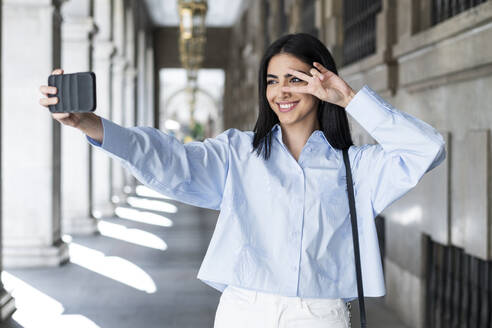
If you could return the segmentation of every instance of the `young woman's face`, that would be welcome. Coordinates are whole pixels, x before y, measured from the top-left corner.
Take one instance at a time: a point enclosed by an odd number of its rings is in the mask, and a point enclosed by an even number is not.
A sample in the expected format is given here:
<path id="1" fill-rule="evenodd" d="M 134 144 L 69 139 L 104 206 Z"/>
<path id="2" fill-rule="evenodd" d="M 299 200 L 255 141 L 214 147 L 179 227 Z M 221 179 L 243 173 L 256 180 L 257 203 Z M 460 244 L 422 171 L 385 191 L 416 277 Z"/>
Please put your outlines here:
<path id="1" fill-rule="evenodd" d="M 307 85 L 307 82 L 287 73 L 289 68 L 303 72 L 308 75 L 312 75 L 308 72 L 312 67 L 294 56 L 289 54 L 282 53 L 274 56 L 270 59 L 267 69 L 266 86 L 266 96 L 271 108 L 277 115 L 282 125 L 291 125 L 303 121 L 311 121 L 315 122 L 317 119 L 317 111 L 318 99 L 313 95 L 302 93 L 285 92 L 280 89 L 285 86 L 300 86 Z"/>

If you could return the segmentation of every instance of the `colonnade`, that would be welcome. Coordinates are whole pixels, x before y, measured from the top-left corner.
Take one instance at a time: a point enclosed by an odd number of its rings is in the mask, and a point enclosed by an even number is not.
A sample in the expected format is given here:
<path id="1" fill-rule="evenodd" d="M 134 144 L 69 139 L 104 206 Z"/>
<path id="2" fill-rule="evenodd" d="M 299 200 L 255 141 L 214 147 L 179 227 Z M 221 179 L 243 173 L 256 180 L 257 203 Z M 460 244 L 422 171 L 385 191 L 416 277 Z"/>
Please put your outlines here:
<path id="1" fill-rule="evenodd" d="M 97 234 L 97 218 L 112 215 L 116 204 L 125 200 L 126 195 L 134 192 L 136 180 L 111 158 L 90 146 L 85 137 L 79 130 L 60 125 L 38 102 L 40 97 L 39 86 L 46 83 L 52 69 L 60 67 L 67 73 L 89 71 L 96 72 L 97 97 L 97 114 L 124 126 L 147 125 L 152 126 L 154 121 L 154 95 L 153 42 L 149 17 L 143 2 L 124 0 L 37 0 L 3 0 L 2 5 L 2 40 L 0 49 L 2 58 L 1 133 L 2 158 L 0 167 L 2 179 L 1 213 L 3 250 L 0 269 L 43 266 L 57 266 L 69 260 L 68 244 L 61 238 L 65 234 Z M 15 309 L 12 297 L 0 285 L 0 315 L 3 320 Z"/>

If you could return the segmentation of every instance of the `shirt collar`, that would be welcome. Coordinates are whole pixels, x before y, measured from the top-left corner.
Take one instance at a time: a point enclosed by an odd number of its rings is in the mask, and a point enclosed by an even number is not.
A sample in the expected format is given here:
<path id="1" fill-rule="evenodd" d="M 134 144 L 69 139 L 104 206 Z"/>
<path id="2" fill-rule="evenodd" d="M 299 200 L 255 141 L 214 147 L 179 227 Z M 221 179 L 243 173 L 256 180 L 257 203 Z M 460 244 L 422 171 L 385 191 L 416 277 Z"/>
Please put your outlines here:
<path id="1" fill-rule="evenodd" d="M 315 139 L 315 140 L 320 141 L 320 140 L 324 142 L 336 153 L 336 151 L 334 147 L 329 143 L 324 134 L 321 130 L 316 130 L 312 133 L 315 134 L 311 137 Z M 282 143 L 282 133 L 281 128 L 279 123 L 276 123 L 272 128 L 271 130 L 273 135 L 278 141 Z"/>

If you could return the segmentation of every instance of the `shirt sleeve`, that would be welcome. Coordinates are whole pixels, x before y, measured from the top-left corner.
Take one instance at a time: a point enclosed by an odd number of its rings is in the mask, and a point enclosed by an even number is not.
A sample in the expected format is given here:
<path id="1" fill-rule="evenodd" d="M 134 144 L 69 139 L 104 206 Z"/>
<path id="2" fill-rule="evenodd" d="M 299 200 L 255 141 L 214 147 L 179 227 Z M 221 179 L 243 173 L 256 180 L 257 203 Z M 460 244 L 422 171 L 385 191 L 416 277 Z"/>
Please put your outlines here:
<path id="1" fill-rule="evenodd" d="M 104 132 L 102 144 L 86 135 L 88 142 L 117 160 L 135 176 L 140 182 L 162 194 L 182 202 L 201 207 L 219 210 L 222 201 L 222 197 L 228 170 L 229 158 L 229 134 L 232 129 L 228 129 L 214 138 L 208 138 L 203 141 L 195 141 L 184 144 L 176 138 L 157 129 L 150 127 L 123 127 L 109 120 L 101 118 Z"/>
<path id="2" fill-rule="evenodd" d="M 446 158 L 445 142 L 442 136 L 435 128 L 419 119 L 396 109 L 379 96 L 375 91 L 365 85 L 354 97 L 349 103 L 345 110 L 379 143 L 374 145 L 368 144 L 356 148 L 353 156 L 354 174 L 361 183 L 369 183 L 370 196 L 375 216 L 414 187 L 426 173 L 441 163 Z"/>

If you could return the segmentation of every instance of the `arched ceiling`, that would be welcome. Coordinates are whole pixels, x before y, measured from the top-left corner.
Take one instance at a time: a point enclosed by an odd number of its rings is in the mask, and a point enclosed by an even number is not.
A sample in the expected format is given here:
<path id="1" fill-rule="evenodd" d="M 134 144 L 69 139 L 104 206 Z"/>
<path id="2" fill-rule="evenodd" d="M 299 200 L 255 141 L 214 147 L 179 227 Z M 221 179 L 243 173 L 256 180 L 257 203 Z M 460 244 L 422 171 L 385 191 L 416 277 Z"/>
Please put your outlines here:
<path id="1" fill-rule="evenodd" d="M 242 12 L 247 6 L 250 0 L 208 0 L 208 10 L 206 20 L 206 25 L 212 27 L 227 27 L 231 26 L 235 23 Z M 179 22 L 177 0 L 145 0 L 154 25 L 163 27 L 178 26 Z"/>

